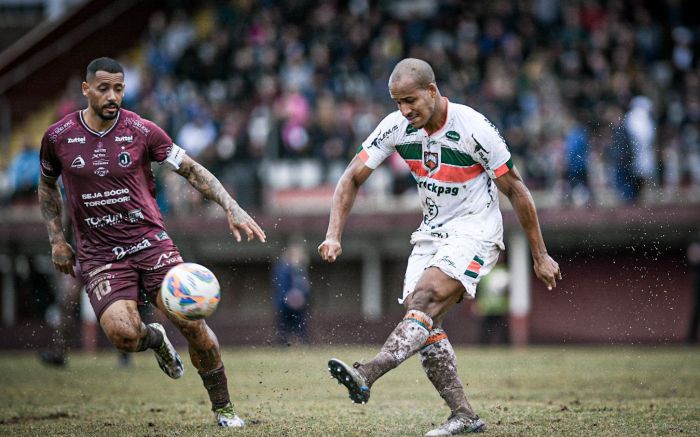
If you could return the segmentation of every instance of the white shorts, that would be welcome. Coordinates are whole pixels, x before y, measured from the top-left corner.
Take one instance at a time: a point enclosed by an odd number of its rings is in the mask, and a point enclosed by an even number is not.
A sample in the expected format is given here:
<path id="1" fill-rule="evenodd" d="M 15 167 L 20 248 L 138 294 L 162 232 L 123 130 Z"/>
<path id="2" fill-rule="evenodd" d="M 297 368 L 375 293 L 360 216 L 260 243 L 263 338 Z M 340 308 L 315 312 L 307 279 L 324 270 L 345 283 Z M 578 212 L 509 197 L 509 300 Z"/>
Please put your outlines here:
<path id="1" fill-rule="evenodd" d="M 500 250 L 496 243 L 475 240 L 470 238 L 453 237 L 441 239 L 436 238 L 416 241 L 412 252 L 409 257 L 404 280 L 403 295 L 398 303 L 403 303 L 404 299 L 413 291 L 424 270 L 430 267 L 437 267 L 448 276 L 461 282 L 466 290 L 466 294 L 470 299 L 475 297 L 476 287 L 481 278 L 488 274 L 496 264 L 499 258 Z"/>

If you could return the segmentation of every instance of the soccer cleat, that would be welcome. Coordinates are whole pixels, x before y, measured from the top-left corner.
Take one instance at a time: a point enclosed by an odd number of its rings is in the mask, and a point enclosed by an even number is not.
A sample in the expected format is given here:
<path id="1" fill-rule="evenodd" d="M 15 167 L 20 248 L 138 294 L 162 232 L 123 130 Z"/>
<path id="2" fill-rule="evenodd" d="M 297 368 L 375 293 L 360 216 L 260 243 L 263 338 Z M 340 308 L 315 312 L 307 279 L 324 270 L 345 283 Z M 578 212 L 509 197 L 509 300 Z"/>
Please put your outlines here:
<path id="1" fill-rule="evenodd" d="M 350 399 L 355 403 L 365 404 L 369 399 L 370 395 L 370 391 L 365 378 L 361 375 L 357 369 L 358 363 L 355 367 L 351 367 L 337 359 L 331 359 L 328 363 L 328 367 L 332 377 L 336 379 L 339 384 L 343 384 L 348 390 Z"/>
<path id="2" fill-rule="evenodd" d="M 172 345 L 168 338 L 162 325 L 158 323 L 152 323 L 147 325 L 161 332 L 163 336 L 163 343 L 158 347 L 153 349 L 159 365 L 163 372 L 173 379 L 179 379 L 184 373 L 184 366 L 179 354 Z"/>
<path id="3" fill-rule="evenodd" d="M 233 428 L 240 428 L 245 426 L 245 422 L 238 416 L 234 412 L 232 404 L 229 402 L 226 406 L 214 410 L 218 426 L 226 428 L 230 427 Z"/>
<path id="4" fill-rule="evenodd" d="M 451 415 L 443 425 L 425 434 L 426 437 L 445 436 L 473 433 L 480 433 L 486 431 L 486 423 L 478 417 L 476 419 L 472 419 L 462 416 L 457 416 Z"/>

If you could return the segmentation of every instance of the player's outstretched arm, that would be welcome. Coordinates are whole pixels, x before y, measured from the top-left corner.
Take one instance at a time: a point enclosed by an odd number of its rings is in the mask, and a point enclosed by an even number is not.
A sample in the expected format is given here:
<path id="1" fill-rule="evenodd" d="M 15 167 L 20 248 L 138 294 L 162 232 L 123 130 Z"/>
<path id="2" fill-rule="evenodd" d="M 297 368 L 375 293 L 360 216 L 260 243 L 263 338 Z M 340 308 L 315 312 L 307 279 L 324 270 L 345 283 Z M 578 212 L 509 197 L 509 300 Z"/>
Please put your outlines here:
<path id="1" fill-rule="evenodd" d="M 516 167 L 494 180 L 498 189 L 508 197 L 525 232 L 529 242 L 533 259 L 535 274 L 550 290 L 556 286 L 556 280 L 562 278 L 558 263 L 548 255 L 542 235 L 534 202 L 528 189 L 525 185 Z"/>
<path id="2" fill-rule="evenodd" d="M 333 196 L 328 227 L 325 240 L 319 245 L 318 252 L 323 260 L 329 262 L 333 262 L 342 254 L 341 238 L 345 223 L 360 187 L 374 171 L 368 167 L 356 156 L 350 163 L 344 172 L 337 184 Z"/>
<path id="3" fill-rule="evenodd" d="M 186 155 L 176 172 L 187 179 L 190 184 L 207 198 L 216 202 L 226 211 L 229 226 L 237 241 L 241 242 L 241 231 L 247 235 L 247 240 L 250 241 L 257 237 L 261 242 L 265 242 L 266 236 L 264 232 L 261 228 L 249 214 L 239 206 L 237 202 L 231 197 L 220 182 L 214 175 L 201 165 Z"/>
<path id="4" fill-rule="evenodd" d="M 49 178 L 42 175 L 41 174 L 38 187 L 38 196 L 41 210 L 47 229 L 52 252 L 52 261 L 56 269 L 61 272 L 75 277 L 74 264 L 75 266 L 75 254 L 73 249 L 67 242 L 63 231 L 61 219 L 62 213 L 62 198 L 55 178 Z"/>

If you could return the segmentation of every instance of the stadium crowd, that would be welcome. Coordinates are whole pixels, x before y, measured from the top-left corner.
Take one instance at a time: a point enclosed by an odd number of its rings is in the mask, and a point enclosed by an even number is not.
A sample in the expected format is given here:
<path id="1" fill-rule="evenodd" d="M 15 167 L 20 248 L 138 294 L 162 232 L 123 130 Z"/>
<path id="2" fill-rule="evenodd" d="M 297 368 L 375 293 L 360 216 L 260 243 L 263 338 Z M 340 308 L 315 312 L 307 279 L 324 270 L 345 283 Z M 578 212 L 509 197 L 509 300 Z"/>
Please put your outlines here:
<path id="1" fill-rule="evenodd" d="M 282 2 L 241 0 L 221 1 L 195 8 L 184 0 L 181 8 L 153 15 L 137 56 L 123 57 L 128 84 L 124 105 L 163 126 L 183 149 L 214 172 L 244 206 L 262 206 L 265 189 L 310 188 L 334 184 L 350 157 L 387 110 L 395 106 L 387 96 L 387 81 L 392 65 L 405 56 L 427 59 L 435 70 L 441 93 L 452 101 L 474 106 L 498 126 L 531 190 L 545 194 L 554 206 L 610 205 L 618 202 L 700 200 L 700 64 L 698 60 L 698 17 L 685 12 L 681 1 L 648 2 L 640 0 L 584 0 L 572 2 L 537 0 L 474 2 L 420 0 L 380 2 L 365 0 L 331 1 L 299 0 Z M 413 190 L 408 170 L 398 157 L 385 166 L 386 177 L 377 189 L 397 194 Z M 12 192 L 26 189 L 26 159 L 36 159 L 31 150 L 18 154 L 7 172 Z M 59 115 L 80 108 L 82 100 L 76 78 L 59 105 Z M 162 204 L 199 202 L 199 197 L 171 194 Z"/>

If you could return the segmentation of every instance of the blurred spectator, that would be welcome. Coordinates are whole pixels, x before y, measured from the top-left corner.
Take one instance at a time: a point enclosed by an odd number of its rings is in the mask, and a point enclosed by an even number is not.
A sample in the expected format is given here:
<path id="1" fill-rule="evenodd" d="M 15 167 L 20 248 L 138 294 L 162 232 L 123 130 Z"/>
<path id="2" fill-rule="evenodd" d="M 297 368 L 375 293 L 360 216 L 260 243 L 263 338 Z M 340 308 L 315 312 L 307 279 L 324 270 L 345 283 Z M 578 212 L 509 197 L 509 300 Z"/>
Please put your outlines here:
<path id="1" fill-rule="evenodd" d="M 565 141 L 565 174 L 567 185 L 567 191 L 569 195 L 569 202 L 577 206 L 581 206 L 587 204 L 590 198 L 590 191 L 588 181 L 589 139 L 589 134 L 585 127 L 585 123 L 590 119 L 590 113 L 587 111 L 580 111 L 577 116 L 567 134 Z"/>
<path id="2" fill-rule="evenodd" d="M 650 98 L 639 96 L 632 99 L 629 110 L 614 131 L 611 157 L 615 167 L 615 177 L 616 187 L 621 199 L 627 202 L 635 202 L 639 197 L 644 187 L 653 188 L 656 184 L 658 165 L 654 144 L 655 132 L 655 123 L 651 115 L 652 108 Z"/>
<path id="3" fill-rule="evenodd" d="M 37 148 L 32 145 L 29 139 L 25 138 L 21 151 L 14 156 L 8 168 L 8 176 L 10 191 L 10 203 L 13 205 L 30 205 L 36 203 L 36 193 L 38 185 L 39 175 L 39 152 Z"/>
<path id="4" fill-rule="evenodd" d="M 308 258 L 303 245 L 299 243 L 292 243 L 284 249 L 279 259 L 273 267 L 272 276 L 272 282 L 275 295 L 275 301 L 277 312 L 278 340 L 281 344 L 286 344 L 296 336 L 302 343 L 308 343 L 307 328 L 307 321 L 308 301 L 310 293 L 310 285 L 308 277 Z"/>

